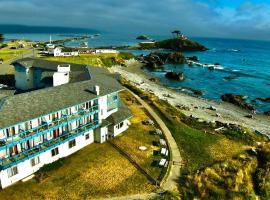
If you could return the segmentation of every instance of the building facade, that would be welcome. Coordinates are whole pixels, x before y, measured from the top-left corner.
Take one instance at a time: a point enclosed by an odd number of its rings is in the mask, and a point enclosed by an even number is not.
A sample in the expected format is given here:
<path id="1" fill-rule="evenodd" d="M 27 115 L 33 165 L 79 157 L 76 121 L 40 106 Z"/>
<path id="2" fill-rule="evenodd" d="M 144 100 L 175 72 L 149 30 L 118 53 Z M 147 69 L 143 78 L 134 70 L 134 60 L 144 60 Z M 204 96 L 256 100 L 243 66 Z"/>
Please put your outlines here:
<path id="1" fill-rule="evenodd" d="M 14 63 L 16 71 L 19 70 L 19 77 L 16 77 L 16 86 L 23 82 L 24 76 L 20 75 L 25 72 L 39 70 L 40 75 L 38 79 L 46 74 L 53 79 L 51 85 L 35 84 L 35 91 L 25 92 L 19 94 L 5 97 L 0 100 L 0 175 L 1 188 L 4 188 L 31 175 L 39 170 L 43 166 L 59 159 L 65 157 L 94 142 L 102 143 L 109 139 L 114 137 L 126 130 L 130 124 L 129 120 L 131 113 L 119 98 L 119 92 L 124 90 L 112 76 L 105 69 L 98 69 L 80 65 L 70 65 L 66 63 L 51 62 L 27 58 Z M 65 81 L 61 84 L 61 79 L 56 81 L 60 84 L 54 85 L 54 79 L 60 78 L 54 74 L 60 73 L 63 68 L 69 71 L 68 83 Z M 29 90 L 26 86 L 24 89 Z"/>

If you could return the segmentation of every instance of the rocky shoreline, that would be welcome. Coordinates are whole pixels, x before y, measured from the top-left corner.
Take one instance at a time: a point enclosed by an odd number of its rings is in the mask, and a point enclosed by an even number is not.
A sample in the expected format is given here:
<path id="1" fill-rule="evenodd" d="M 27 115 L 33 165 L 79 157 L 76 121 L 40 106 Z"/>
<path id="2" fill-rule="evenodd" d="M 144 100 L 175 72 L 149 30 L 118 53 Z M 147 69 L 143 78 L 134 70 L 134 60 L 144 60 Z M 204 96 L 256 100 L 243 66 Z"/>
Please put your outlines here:
<path id="1" fill-rule="evenodd" d="M 258 132 L 266 135 L 270 137 L 270 127 L 269 118 L 267 115 L 254 113 L 251 109 L 247 110 L 226 102 L 217 102 L 210 100 L 203 99 L 196 95 L 191 95 L 173 90 L 166 87 L 160 84 L 156 81 L 151 81 L 152 77 L 145 74 L 141 68 L 142 64 L 134 60 L 133 63 L 131 61 L 127 67 L 115 66 L 110 69 L 112 73 L 120 73 L 125 79 L 130 81 L 134 85 L 139 88 L 147 91 L 154 94 L 159 98 L 164 100 L 168 102 L 172 105 L 179 108 L 187 108 L 180 111 L 188 116 L 192 116 L 207 122 L 218 121 L 227 124 L 235 124 L 247 127 Z"/>

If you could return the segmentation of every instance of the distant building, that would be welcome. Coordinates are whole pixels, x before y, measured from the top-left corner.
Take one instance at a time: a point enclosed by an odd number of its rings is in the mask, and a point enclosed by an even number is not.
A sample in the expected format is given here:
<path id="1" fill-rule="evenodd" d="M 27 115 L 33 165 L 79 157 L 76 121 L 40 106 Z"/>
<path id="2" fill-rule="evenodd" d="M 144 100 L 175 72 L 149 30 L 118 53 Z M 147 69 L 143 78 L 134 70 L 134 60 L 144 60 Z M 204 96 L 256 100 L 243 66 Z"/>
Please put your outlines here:
<path id="1" fill-rule="evenodd" d="M 79 52 L 72 49 L 73 48 L 60 47 L 56 47 L 53 51 L 53 53 L 54 57 L 58 57 L 63 56 L 63 57 L 74 56 L 79 56 Z"/>
<path id="2" fill-rule="evenodd" d="M 124 89 L 111 75 L 106 69 L 99 68 L 82 65 L 48 61 L 30 58 L 24 58 L 13 63 L 15 70 L 16 88 L 20 90 L 24 90 L 24 93 L 8 96 L 0 95 L 0 182 L 2 189 L 31 175 L 36 172 L 43 166 L 59 159 L 67 156 L 94 142 L 101 143 L 118 135 L 129 128 L 130 123 L 128 119 L 132 116 L 130 111 L 120 100 L 118 93 Z M 29 92 L 26 90 L 35 90 Z"/>
<path id="3" fill-rule="evenodd" d="M 65 47 L 57 47 L 53 48 L 48 48 L 47 51 L 43 51 L 49 55 L 53 55 L 55 57 L 64 57 L 75 56 L 79 56 L 79 51 L 75 51 L 74 49 Z"/>
<path id="4" fill-rule="evenodd" d="M 97 54 L 104 53 L 119 53 L 119 51 L 112 49 L 96 49 L 92 52 Z"/>
<path id="5" fill-rule="evenodd" d="M 54 49 L 55 47 L 55 45 L 50 43 L 49 43 L 47 44 L 46 45 L 46 49 Z"/>

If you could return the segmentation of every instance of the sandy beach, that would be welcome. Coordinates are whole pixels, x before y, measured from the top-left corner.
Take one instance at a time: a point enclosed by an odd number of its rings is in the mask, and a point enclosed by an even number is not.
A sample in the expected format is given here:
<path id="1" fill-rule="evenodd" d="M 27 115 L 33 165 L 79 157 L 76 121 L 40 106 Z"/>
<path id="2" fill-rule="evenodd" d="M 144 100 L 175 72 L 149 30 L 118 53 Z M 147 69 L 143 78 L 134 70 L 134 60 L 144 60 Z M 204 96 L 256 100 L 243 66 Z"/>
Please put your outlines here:
<path id="1" fill-rule="evenodd" d="M 223 102 L 217 102 L 196 97 L 170 89 L 156 82 L 153 82 L 148 79 L 152 77 L 150 77 L 144 73 L 142 69 L 141 70 L 142 65 L 136 61 L 127 61 L 127 67 L 115 66 L 109 69 L 113 73 L 117 73 L 121 74 L 123 78 L 130 81 L 130 83 L 145 91 L 151 92 L 161 99 L 168 101 L 171 105 L 175 106 L 188 116 L 192 115 L 192 116 L 204 121 L 210 122 L 219 121 L 223 123 L 227 123 L 239 125 L 255 130 L 270 137 L 270 117 L 262 114 L 254 114 L 252 119 L 245 117 L 251 114 L 251 112 L 240 108 L 229 103 Z"/>

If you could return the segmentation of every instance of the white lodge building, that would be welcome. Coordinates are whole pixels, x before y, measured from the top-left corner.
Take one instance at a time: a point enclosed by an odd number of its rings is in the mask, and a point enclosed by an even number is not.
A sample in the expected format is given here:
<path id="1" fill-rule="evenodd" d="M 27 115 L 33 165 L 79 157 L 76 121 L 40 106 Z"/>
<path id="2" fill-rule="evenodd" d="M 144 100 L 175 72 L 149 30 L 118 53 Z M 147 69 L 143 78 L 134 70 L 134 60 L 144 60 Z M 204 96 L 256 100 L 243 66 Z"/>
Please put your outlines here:
<path id="1" fill-rule="evenodd" d="M 54 62 L 30 58 L 24 58 L 13 63 L 16 72 L 15 75 L 17 94 L 8 96 L 0 93 L 0 179 L 1 187 L 4 188 L 31 175 L 40 169 L 43 165 L 51 163 L 61 158 L 69 155 L 94 142 L 102 143 L 111 138 L 116 136 L 126 130 L 130 123 L 128 119 L 131 117 L 131 113 L 127 107 L 121 103 L 118 94 L 123 89 L 116 79 L 113 78 L 106 69 L 85 66 L 83 65 Z"/>

